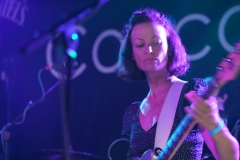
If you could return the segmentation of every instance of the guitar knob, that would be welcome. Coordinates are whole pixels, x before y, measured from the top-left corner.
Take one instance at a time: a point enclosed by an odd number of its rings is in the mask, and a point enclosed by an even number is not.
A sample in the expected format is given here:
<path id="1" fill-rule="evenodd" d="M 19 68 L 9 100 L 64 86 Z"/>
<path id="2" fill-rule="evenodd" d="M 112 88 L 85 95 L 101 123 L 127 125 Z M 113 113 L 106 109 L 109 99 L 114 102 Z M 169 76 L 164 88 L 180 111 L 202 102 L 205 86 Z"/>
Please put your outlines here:
<path id="1" fill-rule="evenodd" d="M 162 149 L 158 147 L 157 146 L 154 150 L 155 155 L 157 156 L 161 153 Z"/>

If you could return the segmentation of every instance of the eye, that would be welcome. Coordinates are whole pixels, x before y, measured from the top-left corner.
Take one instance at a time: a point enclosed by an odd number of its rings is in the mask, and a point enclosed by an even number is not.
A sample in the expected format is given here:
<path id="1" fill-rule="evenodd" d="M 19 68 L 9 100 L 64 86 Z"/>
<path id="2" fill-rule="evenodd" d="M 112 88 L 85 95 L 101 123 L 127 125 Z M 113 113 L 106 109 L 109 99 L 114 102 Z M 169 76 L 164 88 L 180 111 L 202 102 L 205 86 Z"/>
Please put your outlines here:
<path id="1" fill-rule="evenodd" d="M 139 48 L 143 47 L 145 45 L 143 44 L 137 44 L 136 47 Z"/>
<path id="2" fill-rule="evenodd" d="M 156 45 L 161 45 L 161 41 L 159 39 L 158 41 L 154 41 L 153 44 Z"/>

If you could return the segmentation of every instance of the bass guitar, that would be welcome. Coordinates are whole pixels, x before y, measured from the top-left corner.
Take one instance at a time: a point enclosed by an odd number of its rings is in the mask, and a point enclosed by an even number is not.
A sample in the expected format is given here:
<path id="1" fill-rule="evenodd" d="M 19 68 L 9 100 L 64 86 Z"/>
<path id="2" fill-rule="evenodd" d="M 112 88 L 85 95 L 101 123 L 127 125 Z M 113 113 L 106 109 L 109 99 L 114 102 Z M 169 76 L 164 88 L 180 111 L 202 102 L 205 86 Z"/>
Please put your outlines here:
<path id="1" fill-rule="evenodd" d="M 210 96 L 214 95 L 217 91 L 219 91 L 222 86 L 225 85 L 228 81 L 236 79 L 239 73 L 240 67 L 240 42 L 238 42 L 235 46 L 233 50 L 228 53 L 222 60 L 219 64 L 217 68 L 216 67 L 217 71 L 210 82 L 209 83 L 208 89 L 206 93 L 204 94 L 203 98 L 206 99 Z M 146 151 L 140 159 L 141 160 L 168 160 L 172 159 L 175 154 L 183 142 L 186 137 L 196 124 L 197 122 L 190 115 L 186 115 L 181 122 L 177 128 L 174 132 L 170 137 L 166 145 L 163 149 L 159 154 L 157 157 L 152 150 L 150 150 Z"/>

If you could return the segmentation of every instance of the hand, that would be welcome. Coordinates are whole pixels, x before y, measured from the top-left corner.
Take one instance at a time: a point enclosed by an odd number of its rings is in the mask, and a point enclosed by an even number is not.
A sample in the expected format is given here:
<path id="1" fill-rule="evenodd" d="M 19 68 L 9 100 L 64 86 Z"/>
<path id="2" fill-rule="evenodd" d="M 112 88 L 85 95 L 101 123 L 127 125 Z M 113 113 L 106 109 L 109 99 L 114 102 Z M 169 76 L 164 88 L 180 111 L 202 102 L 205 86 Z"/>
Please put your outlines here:
<path id="1" fill-rule="evenodd" d="M 185 97 L 193 104 L 189 107 L 185 107 L 185 111 L 189 114 L 202 126 L 208 129 L 209 130 L 214 130 L 220 120 L 220 118 L 218 110 L 217 102 L 215 97 L 210 97 L 206 100 L 199 96 L 197 94 L 195 91 L 191 91 L 186 94 L 185 93 Z"/>

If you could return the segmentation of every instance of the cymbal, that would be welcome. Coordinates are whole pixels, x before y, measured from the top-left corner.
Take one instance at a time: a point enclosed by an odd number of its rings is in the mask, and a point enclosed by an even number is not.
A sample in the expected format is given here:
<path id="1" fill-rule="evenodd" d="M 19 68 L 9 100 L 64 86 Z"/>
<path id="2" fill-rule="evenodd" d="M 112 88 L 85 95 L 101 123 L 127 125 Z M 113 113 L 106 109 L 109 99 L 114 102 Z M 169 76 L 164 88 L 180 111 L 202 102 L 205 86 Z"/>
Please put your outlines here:
<path id="1" fill-rule="evenodd" d="M 41 149 L 33 151 L 34 156 L 38 159 L 35 160 L 64 160 L 63 151 L 64 150 L 58 149 Z M 101 157 L 94 155 L 90 153 L 85 152 L 73 151 L 69 151 L 70 157 L 71 155 L 71 160 L 104 160 Z"/>

